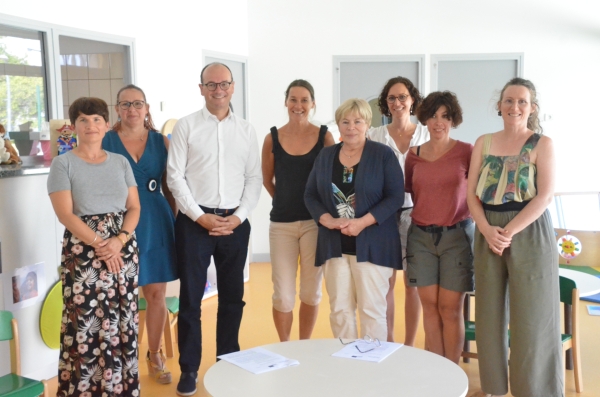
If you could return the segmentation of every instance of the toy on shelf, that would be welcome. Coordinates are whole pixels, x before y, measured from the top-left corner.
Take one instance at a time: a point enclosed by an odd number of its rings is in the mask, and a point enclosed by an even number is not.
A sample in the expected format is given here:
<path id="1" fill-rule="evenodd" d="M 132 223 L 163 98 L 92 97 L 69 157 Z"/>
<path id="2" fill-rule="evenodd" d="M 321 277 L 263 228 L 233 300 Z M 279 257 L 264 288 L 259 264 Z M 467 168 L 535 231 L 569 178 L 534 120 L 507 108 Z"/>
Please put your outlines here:
<path id="1" fill-rule="evenodd" d="M 59 135 L 57 140 L 58 150 L 58 155 L 63 154 L 77 147 L 77 140 L 76 135 L 74 131 L 74 126 L 69 125 L 65 123 L 61 128 L 57 129 L 60 135 Z"/>
<path id="2" fill-rule="evenodd" d="M 17 164 L 21 162 L 21 160 L 18 155 L 16 151 L 12 145 L 10 140 L 6 139 L 0 139 L 0 163 L 5 164 Z"/>

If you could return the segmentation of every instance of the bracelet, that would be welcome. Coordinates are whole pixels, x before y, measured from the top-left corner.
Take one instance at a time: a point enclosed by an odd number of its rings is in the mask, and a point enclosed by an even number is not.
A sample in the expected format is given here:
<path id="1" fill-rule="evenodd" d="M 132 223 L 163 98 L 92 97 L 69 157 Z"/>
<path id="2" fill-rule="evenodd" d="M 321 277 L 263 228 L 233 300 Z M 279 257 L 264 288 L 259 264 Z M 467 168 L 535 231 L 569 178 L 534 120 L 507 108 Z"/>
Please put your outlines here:
<path id="1" fill-rule="evenodd" d="M 126 238 L 128 242 L 131 237 L 129 232 L 123 229 L 118 233 L 120 234 L 122 233 L 126 235 Z"/>
<path id="2" fill-rule="evenodd" d="M 127 240 L 124 240 L 120 238 L 120 234 L 116 236 L 122 243 L 123 247 L 125 247 L 127 243 Z"/>
<path id="3" fill-rule="evenodd" d="M 96 233 L 95 236 L 92 242 L 86 245 L 90 246 L 93 245 L 96 241 L 98 237 L 98 236 Z"/>

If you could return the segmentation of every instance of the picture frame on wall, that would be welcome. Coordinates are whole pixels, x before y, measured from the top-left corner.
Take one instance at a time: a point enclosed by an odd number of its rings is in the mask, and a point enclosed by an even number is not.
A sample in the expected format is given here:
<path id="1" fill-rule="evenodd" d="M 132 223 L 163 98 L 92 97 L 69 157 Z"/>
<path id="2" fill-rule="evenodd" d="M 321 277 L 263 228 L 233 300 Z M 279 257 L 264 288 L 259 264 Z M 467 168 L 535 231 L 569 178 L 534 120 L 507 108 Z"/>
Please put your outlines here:
<path id="1" fill-rule="evenodd" d="M 13 312 L 32 305 L 42 300 L 42 294 L 46 289 L 44 261 L 36 264 L 15 269 L 12 273 L 7 273 L 3 275 L 3 281 L 5 304 L 5 309 Z"/>

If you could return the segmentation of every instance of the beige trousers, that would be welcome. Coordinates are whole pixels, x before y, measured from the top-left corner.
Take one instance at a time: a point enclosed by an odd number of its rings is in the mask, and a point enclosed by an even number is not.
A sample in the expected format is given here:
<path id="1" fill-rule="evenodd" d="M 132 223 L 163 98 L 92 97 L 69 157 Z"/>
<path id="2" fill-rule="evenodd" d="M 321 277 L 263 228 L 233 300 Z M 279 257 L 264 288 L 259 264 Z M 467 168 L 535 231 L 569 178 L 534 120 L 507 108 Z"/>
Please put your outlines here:
<path id="1" fill-rule="evenodd" d="M 324 266 L 324 274 L 330 305 L 330 323 L 334 337 L 353 339 L 358 337 L 356 318 L 356 310 L 358 310 L 361 326 L 360 338 L 368 335 L 383 341 L 387 340 L 386 301 L 386 295 L 389 289 L 389 280 L 394 270 L 390 268 L 376 265 L 369 262 L 356 262 L 356 256 L 343 254 L 342 258 L 333 258 L 327 261 Z"/>
<path id="2" fill-rule="evenodd" d="M 274 290 L 272 299 L 275 310 L 286 313 L 292 311 L 295 305 L 296 287 L 296 276 L 300 264 L 300 288 L 299 297 L 301 302 L 313 306 L 318 305 L 321 300 L 322 267 L 315 267 L 315 255 L 317 242 L 318 228 L 313 220 L 291 222 L 271 222 L 269 230 L 271 263 L 272 263 L 272 279 Z"/>

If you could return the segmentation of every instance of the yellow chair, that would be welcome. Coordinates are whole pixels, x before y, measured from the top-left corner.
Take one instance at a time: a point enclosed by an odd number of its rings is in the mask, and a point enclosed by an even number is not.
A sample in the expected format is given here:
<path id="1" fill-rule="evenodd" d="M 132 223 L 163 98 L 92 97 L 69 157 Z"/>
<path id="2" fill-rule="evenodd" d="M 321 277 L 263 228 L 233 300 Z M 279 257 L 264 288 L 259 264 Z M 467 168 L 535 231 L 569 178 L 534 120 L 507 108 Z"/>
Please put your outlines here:
<path id="1" fill-rule="evenodd" d="M 177 337 L 177 324 L 179 308 L 179 299 L 176 297 L 167 297 L 166 300 L 167 311 L 168 311 L 164 327 L 164 336 L 166 357 L 170 358 L 174 357 L 174 351 L 173 344 Z M 142 339 L 144 334 L 147 302 L 144 298 L 140 298 L 138 304 L 139 316 L 138 339 L 138 344 Z"/>
<path id="2" fill-rule="evenodd" d="M 579 330 L 579 291 L 574 281 L 568 278 L 560 276 L 560 301 L 565 305 L 571 305 L 572 311 L 570 329 L 565 330 L 565 334 L 561 334 L 561 338 L 563 349 L 563 361 L 566 361 L 566 354 L 567 350 L 572 349 L 576 390 L 580 394 L 583 390 L 583 386 L 580 349 Z"/>
<path id="3" fill-rule="evenodd" d="M 48 386 L 46 380 L 38 381 L 21 376 L 20 347 L 17 321 L 13 317 L 11 312 L 7 311 L 0 311 L 0 341 L 10 341 L 11 359 L 11 373 L 4 376 L 0 377 L 0 396 L 7 397 L 36 397 L 41 395 L 49 397 Z"/>

